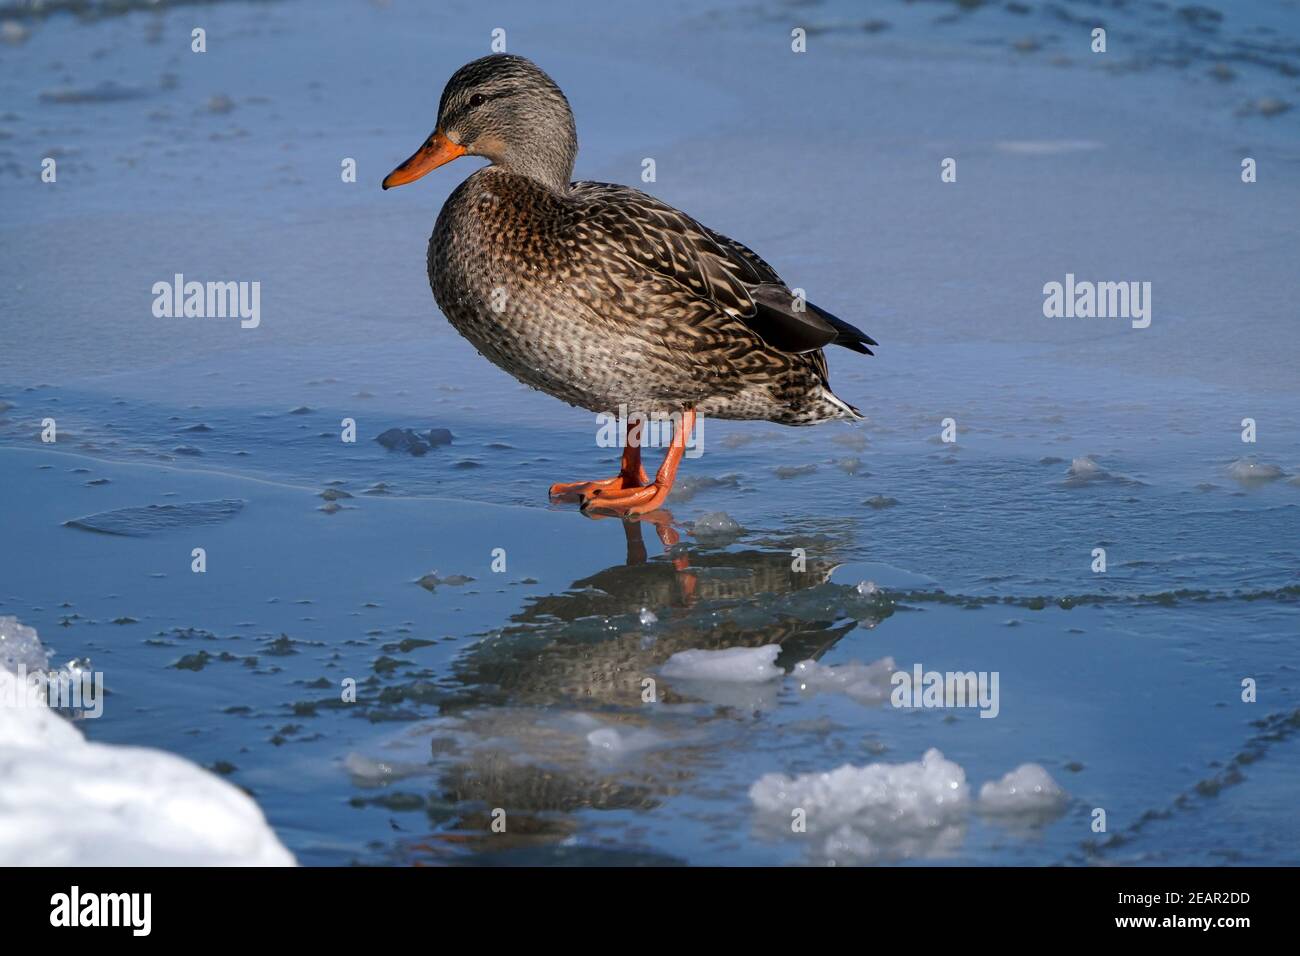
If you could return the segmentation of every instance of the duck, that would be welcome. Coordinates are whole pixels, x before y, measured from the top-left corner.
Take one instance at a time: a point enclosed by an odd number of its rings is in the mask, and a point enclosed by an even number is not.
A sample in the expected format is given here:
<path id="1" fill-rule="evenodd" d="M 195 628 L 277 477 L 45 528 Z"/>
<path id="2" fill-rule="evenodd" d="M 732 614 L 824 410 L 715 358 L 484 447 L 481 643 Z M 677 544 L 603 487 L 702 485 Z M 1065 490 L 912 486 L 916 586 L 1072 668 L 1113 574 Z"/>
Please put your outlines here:
<path id="1" fill-rule="evenodd" d="M 434 132 L 381 182 L 384 190 L 408 184 L 463 155 L 488 160 L 446 198 L 428 242 L 427 271 L 434 298 L 446 320 L 486 358 L 519 380 L 566 403 L 629 423 L 617 475 L 608 478 L 552 484 L 550 498 L 580 501 L 582 510 L 629 517 L 659 510 L 669 495 L 698 418 L 765 421 L 794 426 L 864 418 L 863 413 L 831 392 L 825 347 L 835 345 L 870 356 L 876 340 L 795 293 L 759 254 L 657 198 L 625 185 L 572 180 L 579 141 L 569 100 L 550 76 L 525 56 L 497 53 L 474 60 L 454 72 L 441 95 Z M 670 422 L 671 440 L 653 480 L 640 459 L 646 422 Z"/>

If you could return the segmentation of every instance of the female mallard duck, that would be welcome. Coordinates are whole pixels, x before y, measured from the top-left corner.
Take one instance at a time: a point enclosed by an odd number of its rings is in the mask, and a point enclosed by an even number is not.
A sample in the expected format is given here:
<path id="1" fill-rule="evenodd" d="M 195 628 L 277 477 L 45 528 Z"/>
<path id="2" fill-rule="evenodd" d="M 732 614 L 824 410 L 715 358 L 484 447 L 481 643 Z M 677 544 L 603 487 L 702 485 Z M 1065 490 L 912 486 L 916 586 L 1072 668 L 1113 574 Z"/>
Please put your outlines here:
<path id="1" fill-rule="evenodd" d="M 867 355 L 876 343 L 863 332 L 795 296 L 771 267 L 750 249 L 638 190 L 619 185 L 570 181 L 577 149 L 574 121 L 567 99 L 549 76 L 525 57 L 499 54 L 472 61 L 453 74 L 442 95 L 436 129 L 419 150 L 385 178 L 383 188 L 407 184 L 461 155 L 483 156 L 492 162 L 461 183 L 443 205 L 428 246 L 428 272 L 436 301 L 450 323 L 486 357 L 527 384 L 587 410 L 624 415 L 629 421 L 666 416 L 675 423 L 673 439 L 654 481 L 647 480 L 634 427 L 615 478 L 551 486 L 551 495 L 578 495 L 585 507 L 625 514 L 657 510 L 669 493 L 696 415 L 797 425 L 864 417 L 830 391 L 823 345 L 836 344 Z"/>

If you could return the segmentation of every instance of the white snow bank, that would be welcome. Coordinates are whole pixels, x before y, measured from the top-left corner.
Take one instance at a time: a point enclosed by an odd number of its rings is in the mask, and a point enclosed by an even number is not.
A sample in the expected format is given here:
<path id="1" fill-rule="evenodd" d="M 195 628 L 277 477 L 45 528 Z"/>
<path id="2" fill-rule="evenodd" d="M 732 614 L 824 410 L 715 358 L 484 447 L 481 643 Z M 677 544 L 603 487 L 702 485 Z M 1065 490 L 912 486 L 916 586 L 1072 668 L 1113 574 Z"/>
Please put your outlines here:
<path id="1" fill-rule="evenodd" d="M 1030 815 L 1050 813 L 1063 808 L 1068 798 L 1065 792 L 1041 765 L 1029 763 L 1020 766 L 997 781 L 986 782 L 981 788 L 979 795 L 979 808 L 986 813 L 1001 815 Z"/>
<path id="2" fill-rule="evenodd" d="M 91 743 L 72 725 L 27 692 L 27 686 L 7 667 L 11 659 L 30 666 L 36 654 L 48 659 L 32 629 L 21 626 L 12 616 L 0 621 L 0 716 L 0 866 L 195 865 L 293 865 L 295 861 L 268 826 L 258 806 L 244 792 L 182 758 L 158 750 Z M 12 651 L 25 646 L 25 659 Z"/>
<path id="3" fill-rule="evenodd" d="M 720 650 L 689 650 L 673 654 L 662 667 L 661 674 L 665 677 L 699 681 L 749 683 L 761 683 L 781 677 L 784 672 L 773 664 L 781 650 L 778 644 L 755 648 L 733 647 Z"/>
<path id="4" fill-rule="evenodd" d="M 839 692 L 865 704 L 880 703 L 889 699 L 892 690 L 891 675 L 897 668 L 893 657 L 887 657 L 870 664 L 852 662 L 840 665 L 823 665 L 814 660 L 805 660 L 795 665 L 791 676 L 799 683 L 800 690 L 808 692 Z"/>

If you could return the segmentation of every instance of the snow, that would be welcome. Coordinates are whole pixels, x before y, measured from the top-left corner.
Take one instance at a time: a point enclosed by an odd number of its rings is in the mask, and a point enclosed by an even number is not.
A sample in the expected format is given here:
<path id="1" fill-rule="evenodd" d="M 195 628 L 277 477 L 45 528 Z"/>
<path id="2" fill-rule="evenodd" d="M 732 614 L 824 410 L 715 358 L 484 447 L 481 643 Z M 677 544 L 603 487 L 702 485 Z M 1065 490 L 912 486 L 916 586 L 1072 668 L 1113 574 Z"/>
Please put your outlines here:
<path id="1" fill-rule="evenodd" d="M 793 777 L 778 773 L 767 773 L 752 785 L 748 794 L 768 832 L 813 838 L 810 844 L 813 854 L 831 862 L 868 862 L 883 858 L 894 859 L 948 855 L 960 847 L 971 810 L 976 808 L 964 770 L 933 747 L 919 761 L 896 764 L 879 762 L 860 767 L 848 763 L 828 772 L 803 773 Z M 980 790 L 978 810 L 1007 822 L 1037 825 L 1063 810 L 1069 797 L 1039 764 L 1023 764 L 997 781 L 986 783 Z M 803 813 L 806 835 L 790 827 L 796 810 Z"/>
<path id="2" fill-rule="evenodd" d="M 763 683 L 783 676 L 784 672 L 773 664 L 780 651 L 780 645 L 768 645 L 756 648 L 733 647 L 720 650 L 689 650 L 673 654 L 663 666 L 660 673 L 665 677 L 700 681 L 738 683 Z"/>
<path id="3" fill-rule="evenodd" d="M 749 795 L 760 816 L 760 823 L 774 833 L 786 833 L 809 841 L 811 855 L 836 863 L 944 855 L 961 844 L 963 827 L 972 799 L 963 769 L 932 747 L 919 761 L 899 764 L 875 763 L 862 767 L 846 764 L 830 772 L 801 774 L 793 778 L 779 773 L 766 774 L 751 786 Z M 800 810 L 806 833 L 795 830 L 791 821 L 799 819 Z"/>
<path id="4" fill-rule="evenodd" d="M 850 824 L 859 829 L 915 831 L 929 830 L 960 819 L 970 807 L 970 793 L 963 768 L 946 758 L 938 749 L 930 748 L 919 761 L 899 764 L 875 763 L 862 767 L 846 764 L 830 772 L 801 774 L 793 777 L 775 773 L 762 776 L 750 789 L 751 800 L 760 811 L 787 816 L 795 807 L 806 811 L 810 829 Z"/>
<path id="5" fill-rule="evenodd" d="M 1030 815 L 1053 812 L 1062 808 L 1068 799 L 1067 795 L 1043 767 L 1037 764 L 1023 764 L 996 781 L 987 782 L 981 787 L 979 795 L 979 807 L 983 812 L 1000 815 Z"/>
<path id="6" fill-rule="evenodd" d="M 269 827 L 256 803 L 240 790 L 182 758 L 157 750 L 89 743 L 77 728 L 27 693 L 25 685 L 9 667 L 16 663 L 26 666 L 46 656 L 34 631 L 9 616 L 0 620 L 0 769 L 0 866 L 199 865 L 293 865 L 295 861 Z"/>

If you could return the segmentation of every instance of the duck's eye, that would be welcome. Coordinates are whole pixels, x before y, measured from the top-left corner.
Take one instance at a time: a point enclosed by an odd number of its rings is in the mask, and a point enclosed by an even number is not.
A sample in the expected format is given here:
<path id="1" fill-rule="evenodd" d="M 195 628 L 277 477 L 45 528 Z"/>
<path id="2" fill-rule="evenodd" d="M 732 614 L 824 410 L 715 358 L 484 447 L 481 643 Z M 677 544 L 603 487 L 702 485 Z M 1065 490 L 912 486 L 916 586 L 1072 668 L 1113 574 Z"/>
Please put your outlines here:
<path id="1" fill-rule="evenodd" d="M 470 99 L 469 104 L 470 108 L 475 108 L 483 104 L 486 98 L 482 93 L 474 93 Z"/>

